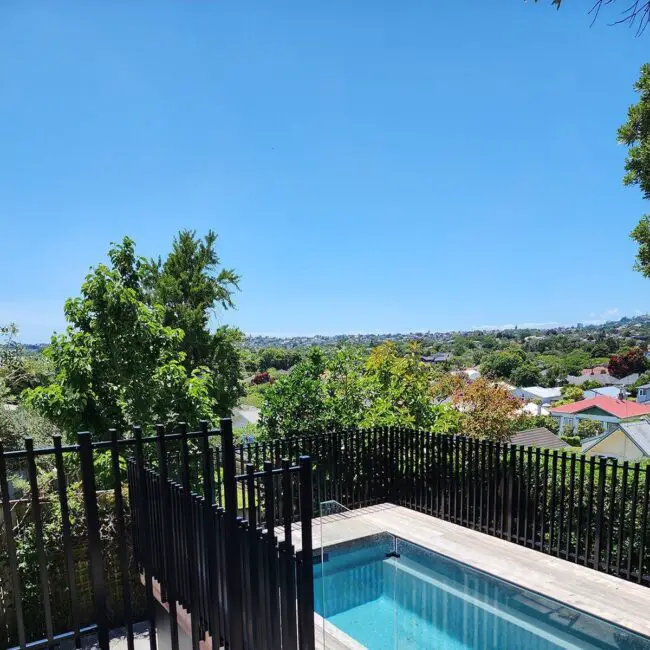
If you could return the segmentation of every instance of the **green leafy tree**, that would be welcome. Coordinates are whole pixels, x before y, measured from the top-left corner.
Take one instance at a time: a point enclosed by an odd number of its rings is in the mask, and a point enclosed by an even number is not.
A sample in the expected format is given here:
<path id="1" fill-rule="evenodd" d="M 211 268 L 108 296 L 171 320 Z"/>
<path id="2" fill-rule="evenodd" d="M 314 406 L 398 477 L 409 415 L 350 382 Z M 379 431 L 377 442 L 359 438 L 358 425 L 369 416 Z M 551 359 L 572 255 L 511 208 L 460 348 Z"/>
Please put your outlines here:
<path id="1" fill-rule="evenodd" d="M 189 375 L 207 367 L 213 378 L 209 388 L 217 413 L 222 416 L 227 416 L 244 393 L 240 348 L 243 341 L 243 334 L 238 330 L 223 326 L 215 332 L 210 331 L 210 319 L 217 308 L 226 309 L 234 307 L 233 296 L 239 286 L 240 276 L 232 269 L 222 268 L 220 259 L 216 251 L 217 236 L 212 230 L 202 239 L 196 236 L 195 231 L 183 230 L 175 237 L 171 251 L 165 260 L 150 260 L 144 266 L 142 275 L 148 304 L 163 306 L 163 325 L 185 332 L 179 343 L 179 349 L 183 354 L 183 364 Z"/>
<path id="2" fill-rule="evenodd" d="M 487 377 L 495 379 L 499 378 L 510 380 L 515 370 L 524 364 L 526 360 L 526 355 L 521 349 L 510 349 L 494 352 L 483 359 L 481 366 L 481 373 Z"/>
<path id="3" fill-rule="evenodd" d="M 156 422 L 183 420 L 193 423 L 212 416 L 214 407 L 210 374 L 207 368 L 196 367 L 190 374 L 185 367 L 185 353 L 180 350 L 184 331 L 164 324 L 165 312 L 163 306 L 149 304 L 145 281 L 146 263 L 135 256 L 135 244 L 127 237 L 120 245 L 113 245 L 109 251 L 110 265 L 101 264 L 91 271 L 81 288 L 81 297 L 66 300 L 64 311 L 68 325 L 66 333 L 53 337 L 46 355 L 52 360 L 56 373 L 53 383 L 26 391 L 26 402 L 69 434 L 81 429 L 89 430 L 96 438 L 105 436 L 108 428 L 114 426 L 125 428 L 134 422 L 146 426 Z"/>
<path id="4" fill-rule="evenodd" d="M 261 409 L 259 427 L 267 436 L 273 439 L 294 435 L 313 435 L 324 431 L 328 426 L 327 417 L 325 385 L 321 378 L 326 368 L 325 357 L 320 349 L 314 348 L 308 354 L 305 360 L 295 366 L 291 372 L 269 386 L 264 393 L 264 402 Z"/>
<path id="5" fill-rule="evenodd" d="M 602 423 L 596 420 L 582 419 L 578 422 L 577 429 L 577 433 L 580 439 L 601 435 L 604 432 Z"/>
<path id="6" fill-rule="evenodd" d="M 511 375 L 511 381 L 517 386 L 530 386 L 539 385 L 541 380 L 541 374 L 539 368 L 531 362 L 527 362 L 515 369 Z"/>

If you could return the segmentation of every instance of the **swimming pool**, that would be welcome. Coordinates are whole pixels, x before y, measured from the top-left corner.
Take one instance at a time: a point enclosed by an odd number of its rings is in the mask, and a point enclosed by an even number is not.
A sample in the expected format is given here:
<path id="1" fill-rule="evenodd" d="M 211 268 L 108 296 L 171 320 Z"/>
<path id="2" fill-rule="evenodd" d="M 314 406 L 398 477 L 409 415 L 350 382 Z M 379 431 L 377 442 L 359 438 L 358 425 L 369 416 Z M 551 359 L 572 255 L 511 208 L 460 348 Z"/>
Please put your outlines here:
<path id="1" fill-rule="evenodd" d="M 315 557 L 315 609 L 326 621 L 371 650 L 406 650 L 425 649 L 448 650 L 494 650 L 609 649 L 650 650 L 650 639 L 646 638 L 547 598 L 523 589 L 389 534 L 379 534 L 325 549 L 323 562 Z"/>

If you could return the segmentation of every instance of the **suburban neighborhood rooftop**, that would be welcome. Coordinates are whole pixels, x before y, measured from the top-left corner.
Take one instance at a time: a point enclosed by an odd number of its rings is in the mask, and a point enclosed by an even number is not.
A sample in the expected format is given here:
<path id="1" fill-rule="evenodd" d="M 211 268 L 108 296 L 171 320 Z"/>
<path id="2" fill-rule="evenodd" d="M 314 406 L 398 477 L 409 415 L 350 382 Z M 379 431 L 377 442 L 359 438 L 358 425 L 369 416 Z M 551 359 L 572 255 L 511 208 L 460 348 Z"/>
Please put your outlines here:
<path id="1" fill-rule="evenodd" d="M 592 408 L 597 408 L 607 412 L 616 417 L 621 418 L 640 417 L 644 415 L 650 415 L 650 407 L 634 402 L 603 396 L 596 397 L 556 407 L 551 408 L 551 412 L 561 414 L 561 413 L 570 414 L 579 413 Z"/>

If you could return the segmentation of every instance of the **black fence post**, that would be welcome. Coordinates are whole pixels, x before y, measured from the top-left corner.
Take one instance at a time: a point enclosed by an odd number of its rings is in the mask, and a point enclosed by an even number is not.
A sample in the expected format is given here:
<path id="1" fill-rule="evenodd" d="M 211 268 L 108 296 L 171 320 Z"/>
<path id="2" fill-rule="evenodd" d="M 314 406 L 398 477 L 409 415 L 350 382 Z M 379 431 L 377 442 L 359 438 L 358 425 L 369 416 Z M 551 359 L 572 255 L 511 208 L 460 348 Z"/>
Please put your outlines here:
<path id="1" fill-rule="evenodd" d="M 109 650 L 109 629 L 107 617 L 107 592 L 104 578 L 100 532 L 100 527 L 94 469 L 92 444 L 89 432 L 79 432 L 78 439 L 84 502 L 88 531 L 90 577 L 93 593 L 98 640 L 101 650 Z"/>
<path id="2" fill-rule="evenodd" d="M 0 440 L 0 496 L 2 500 L 2 504 L 8 560 L 11 573 L 16 619 L 18 638 L 20 646 L 24 648 L 26 644 L 26 640 L 22 602 L 22 591 L 17 561 L 15 540 L 13 534 L 13 525 L 4 452 L 2 443 Z"/>
<path id="3" fill-rule="evenodd" d="M 161 599 L 166 598 L 168 609 L 170 628 L 170 642 L 172 650 L 178 650 L 179 646 L 177 603 L 177 587 L 175 561 L 173 547 L 171 523 L 172 521 L 170 483 L 168 477 L 168 464 L 164 425 L 156 425 L 156 431 L 159 459 L 159 472 L 158 479 L 160 487 L 160 508 L 163 515 L 161 542 L 162 546 L 162 557 L 164 569 L 163 575 L 159 575 L 158 579 L 161 587 Z"/>
<path id="4" fill-rule="evenodd" d="M 143 571 L 143 576 L 147 605 L 147 616 L 149 627 L 149 640 L 150 650 L 157 650 L 156 623 L 156 603 L 153 595 L 152 580 L 152 570 L 150 554 L 151 537 L 150 532 L 150 516 L 147 505 L 147 481 L 142 436 L 142 428 L 136 424 L 133 428 L 135 443 L 135 476 L 138 487 L 135 501 L 137 514 L 134 519 L 137 524 L 138 537 L 137 544 L 140 555 L 137 559 Z"/>
<path id="5" fill-rule="evenodd" d="M 129 566 L 127 550 L 127 539 L 124 512 L 122 489 L 122 481 L 118 449 L 118 433 L 116 429 L 111 429 L 110 433 L 112 474 L 114 490 L 114 504 L 118 535 L 118 549 L 122 587 L 122 595 L 127 634 L 127 650 L 134 650 L 133 622 L 131 593 L 129 581 Z"/>
<path id="6" fill-rule="evenodd" d="M 239 536 L 237 518 L 237 484 L 235 478 L 235 454 L 231 418 L 225 418 L 220 421 L 223 455 L 223 474 L 225 506 L 225 537 L 227 568 L 227 606 L 230 637 L 230 649 L 235 650 L 243 650 L 242 599 L 242 591 L 240 567 L 241 565 L 240 550 L 238 542 Z"/>
<path id="7" fill-rule="evenodd" d="M 314 621 L 313 563 L 312 520 L 313 516 L 312 503 L 312 468 L 310 456 L 301 456 L 299 460 L 300 472 L 300 514 L 301 524 L 302 558 L 299 593 L 300 597 L 298 610 L 300 637 L 300 650 L 313 650 L 315 646 Z"/>

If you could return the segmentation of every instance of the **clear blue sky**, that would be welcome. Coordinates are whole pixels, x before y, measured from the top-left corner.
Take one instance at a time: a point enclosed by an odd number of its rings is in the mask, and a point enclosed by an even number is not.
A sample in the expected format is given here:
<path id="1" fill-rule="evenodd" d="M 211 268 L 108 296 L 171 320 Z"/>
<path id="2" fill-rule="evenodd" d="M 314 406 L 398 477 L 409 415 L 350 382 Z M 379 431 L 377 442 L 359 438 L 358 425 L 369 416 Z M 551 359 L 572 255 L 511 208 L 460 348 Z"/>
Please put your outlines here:
<path id="1" fill-rule="evenodd" d="M 24 341 L 41 341 L 64 326 L 61 308 L 65 298 L 76 294 L 89 267 L 104 259 L 110 242 L 129 234 L 143 255 L 165 254 L 179 228 L 218 231 L 223 261 L 244 275 L 237 309 L 221 318 L 252 333 L 317 333 L 440 330 L 512 323 L 582 322 L 649 310 L 650 282 L 632 271 L 635 247 L 627 235 L 645 208 L 638 190 L 621 186 L 625 150 L 616 144 L 615 131 L 635 97 L 631 87 L 650 49 L 650 32 L 638 39 L 627 27 L 607 27 L 607 17 L 590 29 L 589 2 L 568 2 L 561 11 L 517 0 L 415 1 L 175 2 L 52 2 L 19 0 L 0 4 L 0 322 L 17 321 Z"/>

